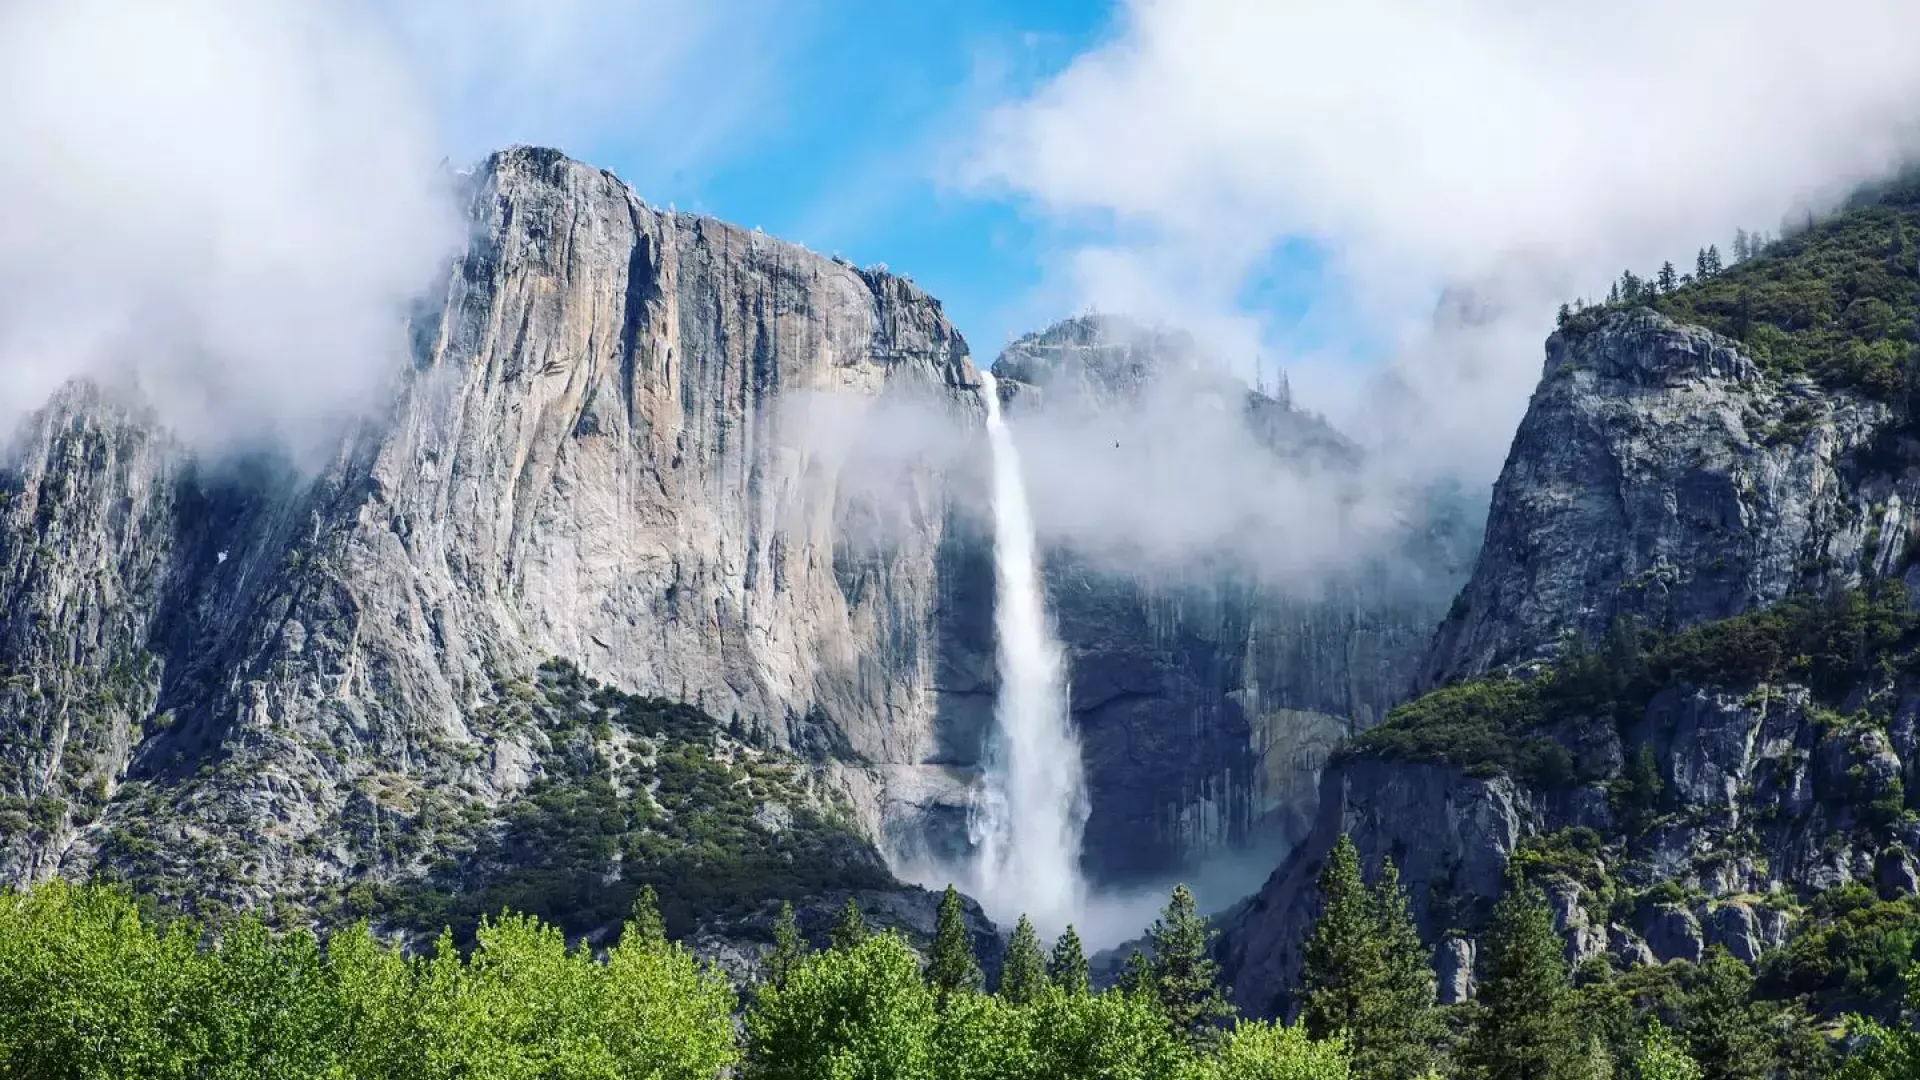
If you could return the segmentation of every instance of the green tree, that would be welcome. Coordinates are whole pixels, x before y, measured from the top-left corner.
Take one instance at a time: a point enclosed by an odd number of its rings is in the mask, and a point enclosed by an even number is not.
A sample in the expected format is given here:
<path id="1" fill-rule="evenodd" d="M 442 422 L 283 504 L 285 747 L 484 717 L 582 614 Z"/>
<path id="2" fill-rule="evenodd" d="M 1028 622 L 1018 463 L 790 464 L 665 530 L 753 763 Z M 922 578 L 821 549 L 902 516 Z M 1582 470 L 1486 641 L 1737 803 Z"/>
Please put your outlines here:
<path id="1" fill-rule="evenodd" d="M 1129 954 L 1116 981 L 1117 988 L 1124 993 L 1153 999 L 1157 1007 L 1157 993 L 1153 965 L 1145 953 L 1136 948 Z"/>
<path id="2" fill-rule="evenodd" d="M 809 951 L 808 946 L 799 928 L 794 910 L 790 902 L 783 901 L 772 927 L 774 946 L 765 963 L 765 981 L 776 984 L 784 980 L 788 973 L 804 959 Z"/>
<path id="3" fill-rule="evenodd" d="M 1220 989 L 1218 967 L 1209 954 L 1214 932 L 1199 914 L 1192 894 L 1184 884 L 1175 886 L 1168 904 L 1147 935 L 1153 949 L 1152 986 L 1171 1027 L 1195 1046 L 1208 1045 L 1218 1036 L 1220 1024 L 1234 1013 Z"/>
<path id="4" fill-rule="evenodd" d="M 650 932 L 642 920 L 643 909 L 636 909 L 635 918 L 599 969 L 591 1017 L 618 1077 L 653 1080 L 709 1080 L 736 1064 L 738 1053 L 732 1020 L 737 998 L 724 975 L 698 962 L 687 948 Z"/>
<path id="5" fill-rule="evenodd" d="M 1048 962 L 1047 974 L 1052 985 L 1069 994 L 1086 994 L 1089 988 L 1088 967 L 1081 942 L 1073 926 L 1069 924 L 1054 943 Z"/>
<path id="6" fill-rule="evenodd" d="M 1046 994 L 1030 1006 L 1031 1071 L 1021 1080 L 1094 1080 L 1166 1080 L 1183 1077 L 1193 1065 L 1193 1057 L 1182 1041 L 1176 1038 L 1155 1002 L 1145 995 L 1121 993 L 1071 995 L 1057 991 Z"/>
<path id="7" fill-rule="evenodd" d="M 846 950 L 854 948 L 870 936 L 870 932 L 859 905 L 853 897 L 849 897 L 844 906 L 839 919 L 830 932 L 829 945 L 833 950 Z"/>
<path id="8" fill-rule="evenodd" d="M 1351 1074 L 1346 1045 L 1341 1038 L 1313 1039 L 1301 1027 L 1242 1020 L 1223 1038 L 1218 1054 L 1202 1058 L 1194 1074 L 1196 1080 L 1346 1080 Z"/>
<path id="9" fill-rule="evenodd" d="M 1696 279 L 1703 280 L 1711 276 L 1706 249 L 1702 248 L 1697 251 L 1695 275 Z"/>
<path id="10" fill-rule="evenodd" d="M 665 925 L 660 912 L 657 893 L 651 885 L 642 885 L 635 899 L 629 917 L 622 934 L 638 934 L 647 942 L 665 942 L 667 937 Z"/>
<path id="11" fill-rule="evenodd" d="M 1656 276 L 1656 286 L 1659 292 L 1664 294 L 1673 292 L 1677 285 L 1676 271 L 1671 261 L 1665 261 L 1662 265 Z"/>
<path id="12" fill-rule="evenodd" d="M 1579 1080 L 1583 1045 L 1575 1032 L 1573 995 L 1561 941 L 1542 893 L 1523 879 L 1517 866 L 1510 865 L 1505 887 L 1482 938 L 1477 1020 L 1459 1055 L 1476 1080 Z"/>
<path id="13" fill-rule="evenodd" d="M 978 994 L 955 995 L 939 1013 L 932 1038 L 932 1055 L 938 1080 L 1025 1080 L 1045 1075 L 1034 1071 L 1031 1011 L 997 997 Z"/>
<path id="14" fill-rule="evenodd" d="M 922 977 L 916 956 L 896 934 L 885 932 L 813 957 L 790 972 L 782 985 L 764 987 L 746 1014 L 746 1076 L 758 1080 L 925 1080 L 932 1075 L 930 1047 L 937 1019 L 933 996 Z"/>
<path id="15" fill-rule="evenodd" d="M 1656 1020 L 1650 1020 L 1633 1058 L 1631 1080 L 1702 1080 L 1702 1068 L 1687 1052 L 1679 1040 Z"/>
<path id="16" fill-rule="evenodd" d="M 1691 1056 L 1702 1065 L 1704 1080 L 1760 1080 L 1770 1074 L 1772 1065 L 1767 1019 L 1750 1000 L 1753 977 L 1750 969 L 1717 946 L 1700 963 L 1684 1011 L 1684 1027 Z"/>
<path id="17" fill-rule="evenodd" d="M 1042 952 L 1038 937 L 1030 920 L 1023 914 L 1018 920 L 1003 959 L 997 992 L 1001 998 L 1014 1005 L 1023 1005 L 1035 999 L 1046 989 L 1048 982 L 1045 957 Z"/>
<path id="18" fill-rule="evenodd" d="M 1417 933 L 1396 868 L 1387 860 L 1375 889 L 1369 892 L 1362 882 L 1357 849 L 1343 834 L 1330 852 L 1320 878 L 1323 910 L 1306 943 L 1302 979 L 1301 1025 L 1315 1038 L 1345 1037 L 1351 1050 L 1354 1075 L 1369 1080 L 1412 1080 L 1430 1067 L 1440 1031 L 1428 954 Z"/>
<path id="19" fill-rule="evenodd" d="M 1706 250 L 1706 264 L 1707 276 L 1718 276 L 1724 268 L 1721 254 L 1715 245 L 1710 244 Z"/>
<path id="20" fill-rule="evenodd" d="M 1322 910 L 1303 948 L 1300 1022 L 1311 1036 L 1322 1039 L 1357 1032 L 1368 1013 L 1368 999 L 1381 977 L 1381 943 L 1376 933 L 1375 911 L 1362 879 L 1358 851 L 1344 832 L 1331 850 L 1318 878 Z"/>
<path id="21" fill-rule="evenodd" d="M 938 911 L 934 941 L 926 975 L 941 1006 L 954 994 L 977 992 L 981 987 L 982 975 L 965 922 L 964 911 L 959 895 L 952 885 L 946 888 Z"/>

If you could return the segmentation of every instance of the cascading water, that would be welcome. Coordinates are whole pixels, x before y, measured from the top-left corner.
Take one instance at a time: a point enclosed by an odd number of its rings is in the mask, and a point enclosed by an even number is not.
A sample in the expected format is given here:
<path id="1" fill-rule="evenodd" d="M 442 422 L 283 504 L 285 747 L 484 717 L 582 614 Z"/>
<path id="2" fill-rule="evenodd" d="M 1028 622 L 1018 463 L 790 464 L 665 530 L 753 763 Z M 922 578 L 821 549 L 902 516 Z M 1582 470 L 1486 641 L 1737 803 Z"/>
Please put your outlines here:
<path id="1" fill-rule="evenodd" d="M 1001 412 L 995 377 L 982 373 L 991 454 L 996 580 L 995 627 L 1000 682 L 995 729 L 988 748 L 985 782 L 975 800 L 969 826 L 975 850 L 973 893 L 996 922 L 1006 925 L 1026 913 L 1043 933 L 1056 933 L 1074 918 L 1086 898 L 1077 860 L 1088 810 L 1080 748 L 1070 721 L 1063 653 L 1047 614 L 1035 536 L 1018 454 Z"/>

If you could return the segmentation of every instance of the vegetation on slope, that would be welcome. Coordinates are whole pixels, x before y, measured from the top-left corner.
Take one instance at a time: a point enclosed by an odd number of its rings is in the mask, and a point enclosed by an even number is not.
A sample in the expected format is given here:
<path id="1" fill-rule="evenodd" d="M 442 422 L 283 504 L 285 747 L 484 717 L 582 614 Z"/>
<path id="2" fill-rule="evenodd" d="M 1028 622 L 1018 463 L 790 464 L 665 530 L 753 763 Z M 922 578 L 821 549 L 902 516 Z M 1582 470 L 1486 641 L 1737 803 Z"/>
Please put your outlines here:
<path id="1" fill-rule="evenodd" d="M 1512 774 L 1544 787 L 1605 778 L 1576 776 L 1572 755 L 1545 731 L 1557 723 L 1582 720 L 1627 721 L 1639 716 L 1658 692 L 1680 684 L 1743 691 L 1763 683 L 1793 683 L 1807 687 L 1821 704 L 1836 708 L 1867 678 L 1920 671 L 1920 626 L 1900 582 L 1883 582 L 1826 598 L 1799 594 L 1771 607 L 1662 636 L 1622 622 L 1596 647 L 1569 639 L 1553 663 L 1538 671 L 1469 680 L 1440 688 L 1393 709 L 1381 724 L 1353 739 L 1345 754 L 1448 763 L 1479 776 Z"/>
<path id="2" fill-rule="evenodd" d="M 1783 238 L 1722 269 L 1717 251 L 1702 251 L 1692 274 L 1678 274 L 1670 263 L 1646 278 L 1625 273 L 1605 304 L 1563 307 L 1561 327 L 1575 334 L 1595 326 L 1605 311 L 1647 305 L 1679 321 L 1701 325 L 1739 341 L 1763 369 L 1777 376 L 1804 374 L 1830 389 L 1849 389 L 1905 408 L 1920 384 L 1915 358 L 1920 319 L 1920 175 L 1911 175 L 1860 195 L 1824 221 L 1809 220 Z"/>

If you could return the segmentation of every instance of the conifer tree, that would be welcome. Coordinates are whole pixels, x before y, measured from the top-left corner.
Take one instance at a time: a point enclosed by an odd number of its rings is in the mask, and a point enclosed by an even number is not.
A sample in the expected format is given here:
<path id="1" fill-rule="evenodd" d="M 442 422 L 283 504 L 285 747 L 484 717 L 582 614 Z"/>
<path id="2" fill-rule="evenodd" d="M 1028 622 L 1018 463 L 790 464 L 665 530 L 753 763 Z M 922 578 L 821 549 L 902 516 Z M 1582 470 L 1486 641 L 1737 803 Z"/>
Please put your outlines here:
<path id="1" fill-rule="evenodd" d="M 1710 276 L 1706 249 L 1702 248 L 1697 251 L 1695 275 L 1696 279 L 1703 280 Z"/>
<path id="2" fill-rule="evenodd" d="M 1510 865 L 1505 888 L 1482 938 L 1478 1020 L 1461 1050 L 1460 1059 L 1475 1080 L 1581 1080 L 1584 1046 L 1576 1034 L 1573 994 L 1561 941 L 1543 896 Z"/>
<path id="3" fill-rule="evenodd" d="M 1324 909 L 1305 946 L 1301 1021 L 1308 1034 L 1320 1039 L 1345 1034 L 1352 1056 L 1352 1074 L 1360 1080 L 1412 1080 L 1430 1068 L 1439 1030 L 1431 971 L 1395 867 L 1388 860 L 1372 893 L 1362 885 L 1357 849 L 1343 834 L 1330 854 L 1320 878 Z"/>
<path id="4" fill-rule="evenodd" d="M 934 941 L 927 971 L 927 978 L 942 1005 L 953 994 L 979 991 L 982 981 L 982 974 L 965 924 L 963 908 L 957 891 L 950 884 L 945 891 L 939 908 Z"/>
<path id="5" fill-rule="evenodd" d="M 1771 1056 L 1766 1019 L 1749 1001 L 1753 977 L 1750 969 L 1717 945 L 1695 971 L 1700 983 L 1690 994 L 1685 1012 L 1685 1030 L 1690 1054 L 1701 1065 L 1705 1080 L 1763 1080 L 1771 1073 Z"/>
<path id="6" fill-rule="evenodd" d="M 1746 261 L 1750 254 L 1750 237 L 1744 229 L 1737 229 L 1732 248 L 1733 259 L 1736 264 Z"/>
<path id="7" fill-rule="evenodd" d="M 1117 980 L 1117 987 L 1126 994 L 1153 998 L 1157 1009 L 1158 1003 L 1153 964 L 1141 950 L 1135 949 L 1129 955 Z"/>
<path id="8" fill-rule="evenodd" d="M 1439 1041 L 1441 1032 L 1430 953 L 1421 940 L 1395 864 L 1385 859 L 1373 896 L 1375 932 L 1381 944 L 1383 977 L 1375 1006 L 1369 1010 L 1372 1030 L 1356 1037 L 1353 1046 L 1355 1074 L 1397 1080 L 1411 1080 L 1426 1073 L 1433 1064 L 1433 1048 Z"/>
<path id="9" fill-rule="evenodd" d="M 1199 914 L 1192 894 L 1184 884 L 1176 886 L 1161 916 L 1148 931 L 1153 950 L 1152 983 L 1163 1011 L 1176 1032 L 1195 1046 L 1208 1045 L 1218 1036 L 1220 1024 L 1234 1013 L 1220 989 L 1218 967 L 1209 954 L 1214 932 Z"/>
<path id="10" fill-rule="evenodd" d="M 663 944 L 667 941 L 664 922 L 659 911 L 657 893 L 651 885 L 644 885 L 637 895 L 632 908 L 630 918 L 623 933 L 637 935 L 635 940 L 656 944 Z"/>
<path id="11" fill-rule="evenodd" d="M 1657 286 L 1658 292 L 1663 294 L 1670 293 L 1675 289 L 1677 281 L 1675 268 L 1669 260 L 1662 264 L 1657 276 Z"/>
<path id="12" fill-rule="evenodd" d="M 1722 257 L 1716 246 L 1710 244 L 1706 250 L 1707 276 L 1716 276 L 1721 273 L 1723 269 Z"/>
<path id="13" fill-rule="evenodd" d="M 765 964 L 766 981 L 776 986 L 783 983 L 788 973 L 803 960 L 808 951 L 808 946 L 800 932 L 793 907 L 790 902 L 783 902 L 773 925 L 774 947 Z"/>
<path id="14" fill-rule="evenodd" d="M 1014 1005 L 1026 1004 L 1041 995 L 1047 984 L 1046 960 L 1043 954 L 1037 934 L 1030 920 L 1023 914 L 1019 919 L 1009 942 L 1002 964 L 997 993 L 1004 1000 Z"/>
<path id="15" fill-rule="evenodd" d="M 1571 305 L 1567 303 L 1562 303 L 1559 307 L 1556 317 L 1556 327 L 1565 327 L 1572 317 Z"/>
<path id="16" fill-rule="evenodd" d="M 1302 1007 L 1299 1020 L 1314 1038 L 1329 1038 L 1342 1033 L 1354 1034 L 1365 1016 L 1366 998 L 1379 970 L 1379 942 L 1375 932 L 1373 912 L 1361 876 L 1357 850 L 1348 836 L 1342 833 L 1330 853 L 1318 879 L 1323 909 L 1305 944 L 1301 979 Z"/>
<path id="17" fill-rule="evenodd" d="M 1073 926 L 1069 924 L 1055 942 L 1048 962 L 1047 975 L 1052 984 L 1069 995 L 1085 995 L 1089 990 L 1088 967 L 1080 940 Z"/>
<path id="18" fill-rule="evenodd" d="M 1615 281 L 1610 287 L 1607 304 L 1612 305 L 1616 305 L 1620 303 L 1622 299 L 1619 281 Z"/>
<path id="19" fill-rule="evenodd" d="M 858 904 L 853 897 L 849 897 L 843 909 L 839 920 L 830 932 L 829 942 L 832 949 L 842 951 L 851 950 L 871 935 Z"/>

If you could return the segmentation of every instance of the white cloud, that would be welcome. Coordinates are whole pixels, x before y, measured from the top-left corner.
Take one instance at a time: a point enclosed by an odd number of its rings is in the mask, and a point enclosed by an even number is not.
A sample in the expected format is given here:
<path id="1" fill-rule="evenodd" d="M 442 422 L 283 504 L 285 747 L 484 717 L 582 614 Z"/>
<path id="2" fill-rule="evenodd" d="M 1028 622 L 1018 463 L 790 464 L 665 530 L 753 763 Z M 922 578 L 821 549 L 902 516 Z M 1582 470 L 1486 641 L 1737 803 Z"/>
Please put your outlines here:
<path id="1" fill-rule="evenodd" d="M 446 265 L 465 240 L 441 158 L 462 164 L 513 140 L 565 145 L 601 135 L 652 168 L 688 167 L 753 113 L 756 61 L 719 68 L 728 48 L 760 41 L 781 26 L 764 0 L 660 3 L 572 0 L 13 0 L 0 4 L 0 204 L 0 430 L 73 376 L 134 373 L 166 421 L 203 446 L 275 437 L 306 451 L 325 446 L 341 421 L 380 401 L 405 358 L 404 312 L 417 297 L 435 301 Z"/>
<path id="2" fill-rule="evenodd" d="M 1115 35 L 1027 98 L 1001 107 L 984 125 L 969 180 L 1017 195 L 1056 220 L 1108 227 L 1118 239 L 1075 264 L 1089 300 L 1112 308 L 1156 294 L 1204 322 L 1244 313 L 1234 297 L 1286 236 L 1312 237 L 1335 255 L 1334 272 L 1359 315 L 1407 340 L 1407 379 L 1450 420 L 1405 431 L 1423 450 L 1477 471 L 1496 465 L 1535 375 L 1552 305 L 1577 290 L 1597 290 L 1626 264 L 1643 270 L 1745 226 L 1771 227 L 1800 200 L 1823 198 L 1895 164 L 1912 142 L 1920 85 L 1910 43 L 1920 36 L 1920 5 L 1907 0 L 1562 0 L 1130 0 Z M 1429 340 L 1423 327 L 1439 284 L 1479 282 L 1505 303 L 1508 318 L 1452 343 Z M 1306 381 L 1334 383 L 1339 377 L 1319 366 Z"/>
<path id="3" fill-rule="evenodd" d="M 56 385 L 77 374 L 134 368 L 168 419 L 196 438 L 237 438 L 327 424 L 362 407 L 403 355 L 399 323 L 409 298 L 430 286 L 459 233 L 438 177 L 428 117 L 416 107 L 404 72 L 368 26 L 331 7 L 288 0 L 170 0 L 165 4 L 93 0 L 28 0 L 0 8 L 0 201 L 9 223 L 0 233 L 0 414 L 36 407 Z"/>

